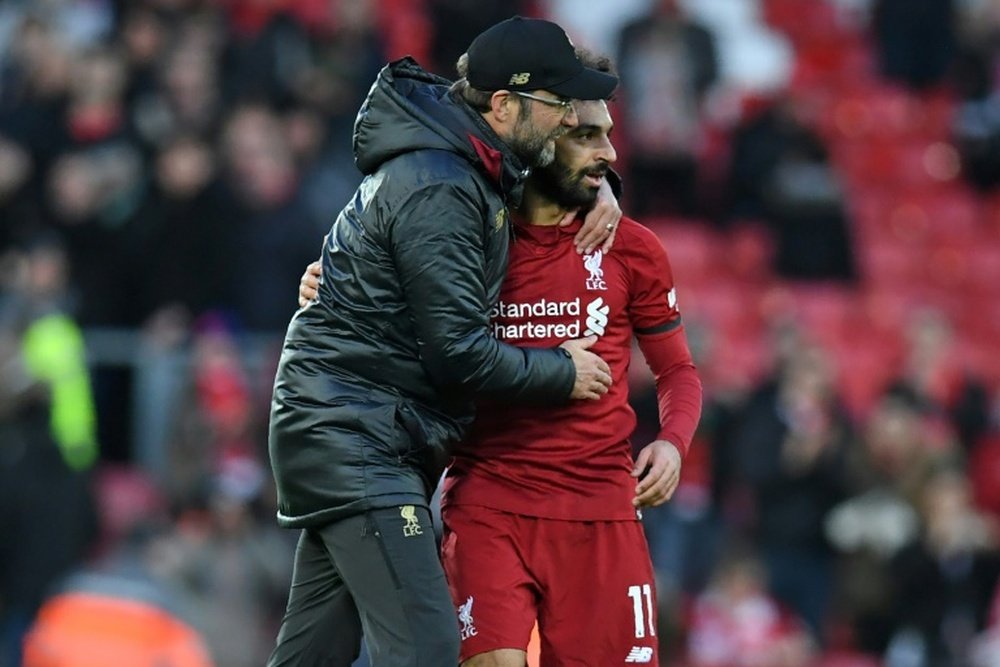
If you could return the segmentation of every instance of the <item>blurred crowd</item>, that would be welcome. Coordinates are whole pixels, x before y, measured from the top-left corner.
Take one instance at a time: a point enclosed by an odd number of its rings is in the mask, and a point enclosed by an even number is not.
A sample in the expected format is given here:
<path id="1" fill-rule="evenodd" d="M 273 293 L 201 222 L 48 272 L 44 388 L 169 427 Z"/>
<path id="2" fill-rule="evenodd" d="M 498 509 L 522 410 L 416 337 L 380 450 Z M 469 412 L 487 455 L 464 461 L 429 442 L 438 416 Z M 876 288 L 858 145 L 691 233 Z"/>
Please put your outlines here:
<path id="1" fill-rule="evenodd" d="M 96 624 L 94 613 L 67 613 L 66 599 L 106 600 L 124 591 L 187 627 L 164 629 L 162 642 L 187 647 L 190 665 L 263 665 L 284 608 L 295 535 L 276 529 L 265 427 L 272 376 L 299 279 L 335 215 L 360 181 L 350 144 L 354 115 L 382 64 L 406 53 L 444 77 L 478 31 L 515 13 L 544 16 L 564 25 L 576 42 L 614 56 L 622 81 L 613 105 L 625 211 L 661 234 L 674 265 L 685 321 L 706 389 L 705 411 L 675 499 L 644 517 L 658 577 L 662 645 L 668 664 L 713 667 L 843 665 L 905 667 L 1000 665 L 1000 292 L 1000 6 L 996 0 L 625 0 L 586 4 L 573 0 L 10 0 L 0 3 L 0 667 L 47 665 L 125 621 Z M 657 410 L 651 380 L 639 361 L 631 378 L 639 447 L 656 433 Z M 935 211 L 897 203 L 933 190 L 969 205 Z M 893 291 L 921 281 L 938 284 L 942 299 L 892 300 Z M 933 261 L 912 272 L 902 258 L 920 234 Z M 960 224 L 969 249 L 940 255 L 939 229 L 954 243 Z M 865 341 L 887 329 L 895 342 L 874 348 Z M 953 300 L 960 289 L 980 299 L 977 307 Z"/>

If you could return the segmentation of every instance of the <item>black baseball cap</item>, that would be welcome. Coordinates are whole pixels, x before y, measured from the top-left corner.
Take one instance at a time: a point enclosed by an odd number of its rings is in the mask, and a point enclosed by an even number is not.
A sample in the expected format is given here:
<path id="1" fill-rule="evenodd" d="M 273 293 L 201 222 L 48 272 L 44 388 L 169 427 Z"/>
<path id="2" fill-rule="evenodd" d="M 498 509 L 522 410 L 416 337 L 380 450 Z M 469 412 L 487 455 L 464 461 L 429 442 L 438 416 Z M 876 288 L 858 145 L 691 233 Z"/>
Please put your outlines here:
<path id="1" fill-rule="evenodd" d="M 472 87 L 485 91 L 505 90 L 520 91 L 544 89 L 566 98 L 586 100 L 608 99 L 619 81 L 614 75 L 585 67 L 576 56 L 575 49 L 562 27 L 550 21 L 515 16 L 491 27 L 476 37 L 468 49 L 468 70 L 467 79 Z"/>

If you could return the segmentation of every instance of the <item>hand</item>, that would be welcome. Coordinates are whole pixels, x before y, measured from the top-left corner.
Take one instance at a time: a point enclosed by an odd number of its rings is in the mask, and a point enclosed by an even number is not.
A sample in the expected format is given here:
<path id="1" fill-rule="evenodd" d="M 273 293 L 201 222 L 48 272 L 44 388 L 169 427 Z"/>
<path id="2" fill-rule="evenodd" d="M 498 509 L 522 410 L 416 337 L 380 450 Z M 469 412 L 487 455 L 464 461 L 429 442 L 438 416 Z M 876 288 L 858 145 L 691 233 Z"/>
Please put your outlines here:
<path id="1" fill-rule="evenodd" d="M 308 265 L 300 280 L 298 296 L 298 303 L 300 308 L 304 308 L 317 298 L 322 275 L 321 263 L 318 260 Z"/>
<path id="2" fill-rule="evenodd" d="M 612 384 L 610 368 L 606 362 L 597 355 L 587 350 L 597 341 L 597 336 L 589 336 L 585 338 L 566 341 L 559 346 L 568 351 L 576 369 L 576 376 L 571 398 L 597 400 L 607 392 Z"/>
<path id="3" fill-rule="evenodd" d="M 598 193 L 598 198 L 594 206 L 586 216 L 582 227 L 577 234 L 574 240 L 578 254 L 589 254 L 594 248 L 603 243 L 602 251 L 606 253 L 611 250 L 618 225 L 623 214 L 606 178 L 604 178 Z M 560 226 L 571 224 L 576 217 L 576 210 L 563 218 L 560 222 Z"/>
<path id="4" fill-rule="evenodd" d="M 671 442 L 664 440 L 657 440 L 644 447 L 639 453 L 631 476 L 638 478 L 648 469 L 645 475 L 638 483 L 633 503 L 634 507 L 653 507 L 661 505 L 671 498 L 679 482 L 681 467 L 681 457 L 679 451 Z"/>

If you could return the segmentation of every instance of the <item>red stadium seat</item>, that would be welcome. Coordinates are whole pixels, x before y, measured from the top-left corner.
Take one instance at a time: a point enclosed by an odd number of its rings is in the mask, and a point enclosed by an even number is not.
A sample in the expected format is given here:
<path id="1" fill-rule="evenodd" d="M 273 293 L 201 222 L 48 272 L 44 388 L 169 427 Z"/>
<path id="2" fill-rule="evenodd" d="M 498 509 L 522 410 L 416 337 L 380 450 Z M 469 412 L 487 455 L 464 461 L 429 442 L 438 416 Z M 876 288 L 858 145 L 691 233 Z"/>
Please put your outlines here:
<path id="1" fill-rule="evenodd" d="M 976 240 L 985 227 L 981 202 L 968 190 L 957 187 L 938 192 L 932 192 L 923 197 L 920 204 L 926 213 L 930 236 L 935 241 L 964 243 Z"/>
<path id="2" fill-rule="evenodd" d="M 905 245 L 892 238 L 877 238 L 868 240 L 859 247 L 861 275 L 869 286 L 884 288 L 894 288 L 914 284 L 923 279 L 927 254 L 925 249 Z"/>
<path id="3" fill-rule="evenodd" d="M 983 240 L 966 248 L 970 280 L 969 289 L 972 293 L 989 297 L 996 301 L 1000 302 L 1000 243 Z"/>
<path id="4" fill-rule="evenodd" d="M 649 220 L 646 225 L 657 234 L 666 249 L 677 283 L 682 285 L 699 284 L 709 280 L 716 280 L 724 269 L 725 247 L 723 238 L 706 222 L 669 219 L 660 219 Z"/>
<path id="5" fill-rule="evenodd" d="M 767 281 L 773 278 L 773 264 L 775 249 L 775 241 L 771 232 L 763 223 L 751 221 L 737 223 L 727 232 L 725 239 L 726 246 L 725 259 L 732 276 L 742 282 L 758 283 Z"/>

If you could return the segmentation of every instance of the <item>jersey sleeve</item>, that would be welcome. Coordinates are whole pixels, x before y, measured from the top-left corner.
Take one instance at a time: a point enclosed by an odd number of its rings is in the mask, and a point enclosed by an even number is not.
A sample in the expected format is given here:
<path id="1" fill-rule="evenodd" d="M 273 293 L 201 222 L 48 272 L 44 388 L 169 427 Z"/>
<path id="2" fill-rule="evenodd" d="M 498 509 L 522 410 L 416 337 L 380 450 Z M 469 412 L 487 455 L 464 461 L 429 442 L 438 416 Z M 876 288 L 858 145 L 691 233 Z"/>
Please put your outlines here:
<path id="1" fill-rule="evenodd" d="M 658 438 L 672 442 L 684 457 L 687 453 L 701 414 L 702 400 L 702 386 L 688 346 L 680 315 L 672 272 L 666 251 L 656 236 L 646 228 L 636 226 L 636 237 L 629 247 L 634 248 L 629 261 L 631 282 L 630 317 L 636 338 L 655 379 L 660 423 Z"/>
<path id="2" fill-rule="evenodd" d="M 623 246 L 627 243 L 628 265 L 630 276 L 630 320 L 636 335 L 640 337 L 673 331 L 681 326 L 681 317 L 677 307 L 676 291 L 672 271 L 667 254 L 659 240 L 652 232 L 633 221 L 629 226 L 629 239 L 623 239 Z"/>

